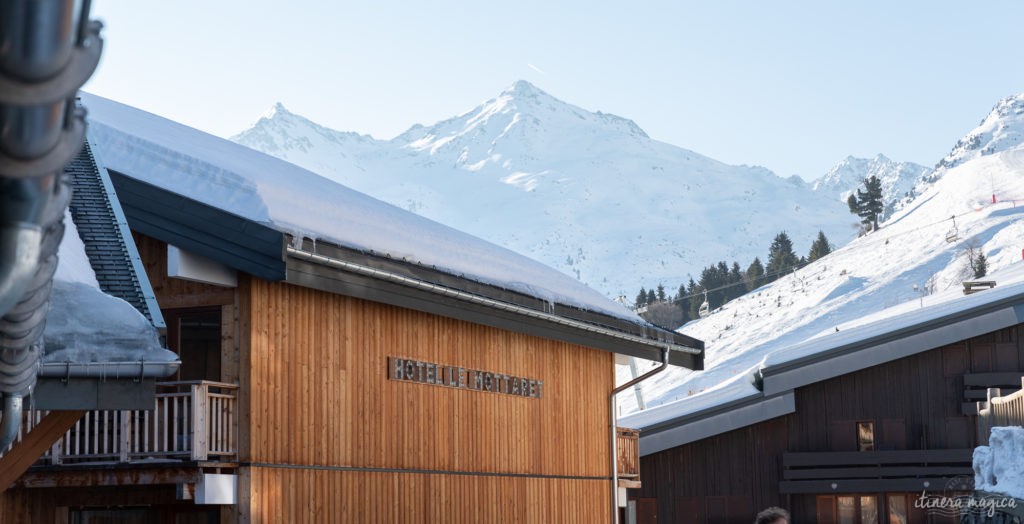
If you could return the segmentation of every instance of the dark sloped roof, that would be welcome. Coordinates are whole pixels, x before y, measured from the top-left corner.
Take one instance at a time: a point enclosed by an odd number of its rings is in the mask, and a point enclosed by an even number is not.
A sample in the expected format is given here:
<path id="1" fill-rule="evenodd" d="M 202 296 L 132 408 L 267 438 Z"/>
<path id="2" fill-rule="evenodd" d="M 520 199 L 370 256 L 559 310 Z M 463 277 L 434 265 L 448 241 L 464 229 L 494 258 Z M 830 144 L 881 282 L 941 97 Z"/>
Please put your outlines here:
<path id="1" fill-rule="evenodd" d="M 640 455 L 644 456 L 792 412 L 795 408 L 791 396 L 798 388 L 920 353 L 1024 323 L 1024 282 L 1012 282 L 994 289 L 926 307 L 845 330 L 833 336 L 818 337 L 778 351 L 768 357 L 759 372 L 761 383 L 760 391 L 741 397 L 722 396 L 723 402 L 702 406 L 696 410 L 687 410 L 687 404 L 700 401 L 693 398 L 654 408 L 647 414 L 642 412 L 625 417 L 624 424 L 641 428 Z M 662 411 L 660 420 L 652 421 L 655 410 Z"/>
<path id="2" fill-rule="evenodd" d="M 107 294 L 124 300 L 133 306 L 159 329 L 164 329 L 165 325 L 150 284 L 143 268 L 115 191 L 106 171 L 96 159 L 90 144 L 86 142 L 77 158 L 67 165 L 64 172 L 73 188 L 73 195 L 69 208 L 101 290 Z"/>

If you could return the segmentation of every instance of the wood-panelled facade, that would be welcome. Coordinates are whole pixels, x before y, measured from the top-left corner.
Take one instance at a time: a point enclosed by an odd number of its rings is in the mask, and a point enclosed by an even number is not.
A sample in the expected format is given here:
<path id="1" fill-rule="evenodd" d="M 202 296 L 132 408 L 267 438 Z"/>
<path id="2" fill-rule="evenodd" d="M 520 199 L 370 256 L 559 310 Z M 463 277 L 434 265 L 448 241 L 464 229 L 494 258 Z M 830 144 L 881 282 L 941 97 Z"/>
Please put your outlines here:
<path id="1" fill-rule="evenodd" d="M 614 388 L 614 353 L 369 301 L 240 274 L 236 289 L 167 278 L 166 243 L 136 233 L 135 240 L 166 318 L 188 311 L 220 310 L 219 376 L 206 379 L 238 384 L 238 463 L 185 464 L 197 471 L 238 474 L 238 504 L 231 506 L 199 506 L 181 499 L 174 486 L 188 478 L 134 464 L 97 477 L 70 476 L 62 483 L 49 478 L 46 489 L 24 480 L 0 495 L 0 522 L 89 522 L 89 514 L 104 522 L 602 522 L 610 519 L 611 490 L 608 395 Z M 388 379 L 387 366 L 389 356 L 543 380 L 540 399 Z M 68 501 L 53 509 L 53 496 Z M 140 482 L 149 486 L 122 489 Z"/>
<path id="2" fill-rule="evenodd" d="M 630 491 L 637 503 L 639 522 L 749 523 L 757 511 L 773 505 L 789 508 L 795 522 L 903 522 L 889 513 L 905 511 L 906 523 L 953 522 L 948 518 L 913 506 L 920 493 L 940 494 L 955 491 L 973 480 L 970 464 L 971 449 L 976 446 L 975 416 L 965 413 L 965 396 L 970 396 L 970 382 L 1007 373 L 1024 376 L 1023 324 L 795 389 L 796 412 L 642 457 L 641 462 L 642 489 Z M 870 446 L 859 437 L 858 428 L 871 429 Z M 855 520 L 840 520 L 841 513 Z"/>
<path id="3" fill-rule="evenodd" d="M 250 339 L 244 342 L 242 390 L 248 391 L 248 450 L 241 473 L 251 495 L 239 510 L 277 521 L 403 521 L 410 519 L 473 522 L 481 520 L 595 522 L 608 518 L 610 476 L 607 408 L 600 405 L 614 386 L 612 354 L 292 285 L 248 279 L 240 284 L 243 330 Z M 543 396 L 538 399 L 387 380 L 387 357 L 399 357 L 544 380 Z"/>

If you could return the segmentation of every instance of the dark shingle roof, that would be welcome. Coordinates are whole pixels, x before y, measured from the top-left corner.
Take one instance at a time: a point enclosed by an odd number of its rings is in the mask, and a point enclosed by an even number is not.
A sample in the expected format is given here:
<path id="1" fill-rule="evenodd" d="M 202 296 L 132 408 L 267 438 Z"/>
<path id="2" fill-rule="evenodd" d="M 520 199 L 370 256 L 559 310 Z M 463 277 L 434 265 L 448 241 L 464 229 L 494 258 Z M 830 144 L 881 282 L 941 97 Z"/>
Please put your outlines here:
<path id="1" fill-rule="evenodd" d="M 98 163 L 87 140 L 79 156 L 67 165 L 64 172 L 69 177 L 73 192 L 70 208 L 72 217 L 83 243 L 101 290 L 110 295 L 124 300 L 132 305 L 160 330 L 166 327 L 155 299 L 155 295 L 147 278 L 119 202 L 106 170 Z"/>

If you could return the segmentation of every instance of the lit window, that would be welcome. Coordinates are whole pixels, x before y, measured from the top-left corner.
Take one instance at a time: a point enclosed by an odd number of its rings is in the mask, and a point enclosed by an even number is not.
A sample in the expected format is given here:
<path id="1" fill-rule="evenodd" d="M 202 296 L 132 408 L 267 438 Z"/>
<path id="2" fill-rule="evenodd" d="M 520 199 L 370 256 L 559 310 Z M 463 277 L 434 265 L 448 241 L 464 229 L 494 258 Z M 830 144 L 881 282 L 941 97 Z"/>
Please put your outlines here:
<path id="1" fill-rule="evenodd" d="M 874 451 L 874 427 L 873 422 L 858 422 L 857 427 L 858 447 L 859 451 Z"/>

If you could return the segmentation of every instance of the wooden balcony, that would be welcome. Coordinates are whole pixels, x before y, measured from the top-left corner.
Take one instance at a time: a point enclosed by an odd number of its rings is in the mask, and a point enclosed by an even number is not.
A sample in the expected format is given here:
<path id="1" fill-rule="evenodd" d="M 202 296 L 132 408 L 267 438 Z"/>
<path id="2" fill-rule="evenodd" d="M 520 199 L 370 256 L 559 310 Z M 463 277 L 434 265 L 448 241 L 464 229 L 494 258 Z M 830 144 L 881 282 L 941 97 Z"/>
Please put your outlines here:
<path id="1" fill-rule="evenodd" d="M 991 428 L 1005 426 L 1024 426 L 1024 378 L 1021 378 L 1021 389 L 1009 394 L 1004 395 L 1000 389 L 994 388 L 987 390 L 987 403 L 978 403 L 977 429 L 978 445 L 988 445 Z"/>
<path id="2" fill-rule="evenodd" d="M 972 462 L 973 449 L 939 449 L 935 450 L 905 450 L 784 453 L 783 458 L 783 479 L 780 483 L 780 493 L 787 494 L 812 493 L 864 493 L 894 491 L 907 491 L 911 492 L 943 490 L 954 477 L 973 475 Z"/>
<path id="3" fill-rule="evenodd" d="M 151 461 L 233 462 L 237 460 L 237 385 L 205 381 L 158 383 L 154 410 L 116 411 L 104 410 L 88 412 L 37 461 L 35 465 L 109 464 Z M 15 444 L 37 424 L 47 412 L 31 410 L 25 412 L 25 419 Z"/>
<path id="4" fill-rule="evenodd" d="M 640 479 L 639 430 L 628 428 L 616 427 L 617 470 L 620 487 L 635 488 L 640 488 Z"/>

